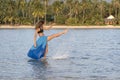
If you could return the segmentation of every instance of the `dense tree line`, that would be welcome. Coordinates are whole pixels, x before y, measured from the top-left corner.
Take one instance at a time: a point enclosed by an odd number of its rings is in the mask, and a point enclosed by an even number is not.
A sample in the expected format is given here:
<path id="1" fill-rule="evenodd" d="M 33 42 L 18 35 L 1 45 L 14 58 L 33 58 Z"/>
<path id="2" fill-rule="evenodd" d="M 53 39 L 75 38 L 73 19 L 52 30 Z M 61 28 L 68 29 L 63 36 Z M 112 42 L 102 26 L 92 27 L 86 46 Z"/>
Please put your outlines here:
<path id="1" fill-rule="evenodd" d="M 55 0 L 52 4 L 49 4 L 50 0 L 0 0 L 0 24 L 11 24 L 26 25 L 30 25 L 34 24 L 41 19 L 46 21 L 46 23 L 54 21 L 54 22 L 58 24 L 75 25 L 93 25 L 97 24 L 102 25 L 104 24 L 104 19 L 110 15 L 111 15 L 115 16 L 117 23 L 115 24 L 120 24 L 120 0 L 113 0 L 110 2 L 108 2 L 104 0 L 64 0 L 64 2 L 59 0 Z"/>

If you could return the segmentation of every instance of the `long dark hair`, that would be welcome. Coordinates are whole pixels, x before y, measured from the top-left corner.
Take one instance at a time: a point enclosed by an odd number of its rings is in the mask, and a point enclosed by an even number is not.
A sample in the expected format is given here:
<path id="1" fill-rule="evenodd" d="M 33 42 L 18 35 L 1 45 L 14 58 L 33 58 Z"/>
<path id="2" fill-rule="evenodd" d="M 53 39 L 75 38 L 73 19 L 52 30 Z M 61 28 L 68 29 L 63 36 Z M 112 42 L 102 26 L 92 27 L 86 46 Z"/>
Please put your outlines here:
<path id="1" fill-rule="evenodd" d="M 35 27 L 35 29 L 39 29 L 37 28 L 43 29 L 43 27 L 44 21 L 41 21 L 37 22 L 37 23 Z"/>

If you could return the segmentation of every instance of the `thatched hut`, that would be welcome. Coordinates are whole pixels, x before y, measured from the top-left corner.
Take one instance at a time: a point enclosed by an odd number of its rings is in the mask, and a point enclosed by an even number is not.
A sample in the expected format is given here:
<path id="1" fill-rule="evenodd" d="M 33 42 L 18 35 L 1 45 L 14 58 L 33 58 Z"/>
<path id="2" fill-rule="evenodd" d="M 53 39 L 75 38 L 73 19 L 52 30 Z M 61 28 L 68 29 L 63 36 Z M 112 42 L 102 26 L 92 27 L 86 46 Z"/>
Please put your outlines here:
<path id="1" fill-rule="evenodd" d="M 115 17 L 112 15 L 111 15 L 105 19 L 105 24 L 110 25 L 111 25 L 115 24 Z"/>

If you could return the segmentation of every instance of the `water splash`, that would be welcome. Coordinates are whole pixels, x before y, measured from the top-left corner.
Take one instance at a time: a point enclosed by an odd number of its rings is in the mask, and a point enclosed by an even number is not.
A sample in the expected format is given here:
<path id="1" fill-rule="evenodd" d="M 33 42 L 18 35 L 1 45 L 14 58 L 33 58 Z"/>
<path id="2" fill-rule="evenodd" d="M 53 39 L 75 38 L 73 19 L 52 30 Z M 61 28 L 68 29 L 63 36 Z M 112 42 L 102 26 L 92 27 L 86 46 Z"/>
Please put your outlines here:
<path id="1" fill-rule="evenodd" d="M 61 55 L 55 55 L 51 58 L 57 60 L 63 59 L 66 59 L 70 56 L 67 54 L 63 54 Z"/>

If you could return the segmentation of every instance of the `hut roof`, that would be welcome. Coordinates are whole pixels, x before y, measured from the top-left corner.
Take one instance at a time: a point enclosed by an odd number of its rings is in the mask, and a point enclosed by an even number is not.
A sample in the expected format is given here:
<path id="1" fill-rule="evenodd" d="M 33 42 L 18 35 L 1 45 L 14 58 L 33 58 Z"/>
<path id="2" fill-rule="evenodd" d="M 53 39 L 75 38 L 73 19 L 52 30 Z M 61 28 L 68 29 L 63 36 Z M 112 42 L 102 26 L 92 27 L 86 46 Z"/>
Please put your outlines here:
<path id="1" fill-rule="evenodd" d="M 114 19 L 116 18 L 112 15 L 111 14 L 108 18 L 107 16 L 107 19 Z"/>

